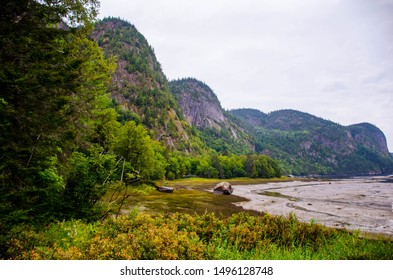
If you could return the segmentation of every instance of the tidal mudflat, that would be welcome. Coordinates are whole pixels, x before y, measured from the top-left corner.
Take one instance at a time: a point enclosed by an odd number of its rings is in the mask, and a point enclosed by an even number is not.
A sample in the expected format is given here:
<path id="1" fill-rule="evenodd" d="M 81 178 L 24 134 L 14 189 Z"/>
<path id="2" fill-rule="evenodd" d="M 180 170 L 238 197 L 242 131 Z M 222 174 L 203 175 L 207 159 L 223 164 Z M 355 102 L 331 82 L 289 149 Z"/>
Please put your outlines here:
<path id="1" fill-rule="evenodd" d="M 233 194 L 239 196 L 249 199 L 249 201 L 235 203 L 236 205 L 247 209 L 269 213 L 273 215 L 282 215 L 286 216 L 292 212 L 296 214 L 299 220 L 304 221 L 311 221 L 331 227 L 347 229 L 373 233 L 381 233 L 393 236 L 393 177 L 359 177 L 361 178 L 346 179 L 311 181 L 302 181 L 282 182 L 252 185 L 235 185 Z"/>

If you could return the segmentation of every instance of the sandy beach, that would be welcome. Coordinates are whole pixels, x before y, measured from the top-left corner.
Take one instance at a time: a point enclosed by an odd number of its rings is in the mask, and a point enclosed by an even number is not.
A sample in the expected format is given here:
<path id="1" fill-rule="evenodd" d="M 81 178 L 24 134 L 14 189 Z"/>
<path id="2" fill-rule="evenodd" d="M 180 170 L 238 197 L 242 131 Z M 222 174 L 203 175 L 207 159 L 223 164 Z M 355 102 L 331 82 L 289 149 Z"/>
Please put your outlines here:
<path id="1" fill-rule="evenodd" d="M 263 212 L 267 212 L 273 215 L 282 215 L 287 216 L 290 212 L 294 212 L 301 221 L 312 221 L 331 227 L 355 230 L 359 229 L 364 232 L 379 233 L 393 235 L 393 181 L 391 177 L 368 177 L 364 178 L 360 178 L 324 181 L 299 181 L 272 183 L 253 185 L 235 185 L 233 195 L 235 195 L 247 198 L 249 201 L 235 204 L 244 208 Z"/>

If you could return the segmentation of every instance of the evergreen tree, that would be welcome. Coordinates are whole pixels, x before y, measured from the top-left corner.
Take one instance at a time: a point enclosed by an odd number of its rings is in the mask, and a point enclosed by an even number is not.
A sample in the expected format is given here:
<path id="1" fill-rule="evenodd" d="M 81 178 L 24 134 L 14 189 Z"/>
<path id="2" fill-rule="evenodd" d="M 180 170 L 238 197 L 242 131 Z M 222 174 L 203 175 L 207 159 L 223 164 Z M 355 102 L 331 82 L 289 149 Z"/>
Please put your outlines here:
<path id="1" fill-rule="evenodd" d="M 87 38 L 92 29 L 92 21 L 96 15 L 98 4 L 97 0 L 65 0 L 61 1 L 45 0 L 21 0 L 4 3 L 0 13 L 0 64 L 0 184 L 0 221 L 3 225 L 23 221 L 48 220 L 57 216 L 62 209 L 59 205 L 59 201 L 64 201 L 67 184 L 67 173 L 64 167 L 73 150 L 87 147 L 86 136 L 90 131 L 89 121 L 104 95 L 114 65 L 106 60 L 97 45 Z"/>

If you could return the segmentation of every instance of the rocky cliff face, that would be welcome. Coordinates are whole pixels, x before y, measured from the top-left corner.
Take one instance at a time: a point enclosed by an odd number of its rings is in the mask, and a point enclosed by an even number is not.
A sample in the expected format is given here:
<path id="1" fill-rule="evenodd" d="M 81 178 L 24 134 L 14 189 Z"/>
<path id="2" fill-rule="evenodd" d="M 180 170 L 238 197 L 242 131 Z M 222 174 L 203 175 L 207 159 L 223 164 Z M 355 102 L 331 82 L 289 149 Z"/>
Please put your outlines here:
<path id="1" fill-rule="evenodd" d="M 184 122 L 180 108 L 169 89 L 168 82 L 152 49 L 142 34 L 131 24 L 122 20 L 114 18 L 107 18 L 97 23 L 94 30 L 92 37 L 104 51 L 107 56 L 115 56 L 117 60 L 117 68 L 112 78 L 111 89 L 110 89 L 112 97 L 121 109 L 122 119 L 131 119 L 143 124 L 150 130 L 154 132 L 154 137 L 158 140 L 162 142 L 168 147 L 175 149 L 191 150 L 190 144 L 191 138 L 190 132 L 191 128 Z"/>
<path id="2" fill-rule="evenodd" d="M 222 126 L 228 126 L 229 124 L 224 115 L 224 111 L 221 106 L 220 102 L 214 93 L 207 85 L 195 79 L 189 79 L 173 81 L 170 84 L 171 90 L 177 100 L 188 123 L 199 128 L 213 128 L 221 131 Z"/>
<path id="3" fill-rule="evenodd" d="M 208 146 L 220 152 L 226 151 L 235 153 L 248 152 L 254 149 L 252 142 L 244 130 L 240 127 L 232 120 L 230 115 L 223 109 L 215 93 L 206 85 L 202 82 L 192 78 L 170 81 L 170 87 L 180 106 L 185 118 L 189 124 L 199 129 L 202 133 L 202 137 Z"/>
<path id="4" fill-rule="evenodd" d="M 362 123 L 349 126 L 348 127 L 350 131 L 351 135 L 354 140 L 358 145 L 362 145 L 368 148 L 368 149 L 377 151 L 383 154 L 389 154 L 389 150 L 388 150 L 386 138 L 383 132 L 378 128 L 371 124 L 367 123 Z"/>

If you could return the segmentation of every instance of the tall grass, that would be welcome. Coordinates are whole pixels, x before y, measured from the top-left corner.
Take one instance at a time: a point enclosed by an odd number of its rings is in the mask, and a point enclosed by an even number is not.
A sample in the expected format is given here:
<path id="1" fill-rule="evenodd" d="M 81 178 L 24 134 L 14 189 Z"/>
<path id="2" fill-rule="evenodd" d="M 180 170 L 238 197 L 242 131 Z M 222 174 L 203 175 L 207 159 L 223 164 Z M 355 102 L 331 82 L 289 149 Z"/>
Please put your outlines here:
<path id="1" fill-rule="evenodd" d="M 331 229 L 315 223 L 301 223 L 293 213 L 287 217 L 277 217 L 266 214 L 257 216 L 245 213 L 239 213 L 226 217 L 218 216 L 213 213 L 198 215 L 183 214 L 179 213 L 165 216 L 161 215 L 152 216 L 148 214 L 134 211 L 129 214 L 94 223 L 84 223 L 80 221 L 73 221 L 51 224 L 46 228 L 39 230 L 29 227 L 20 226 L 10 233 L 8 244 L 7 256 L 11 259 L 166 259 L 238 259 L 242 260 L 253 259 L 393 259 L 393 241 L 381 238 L 377 239 L 362 238 L 357 232 L 353 233 L 343 230 Z"/>

